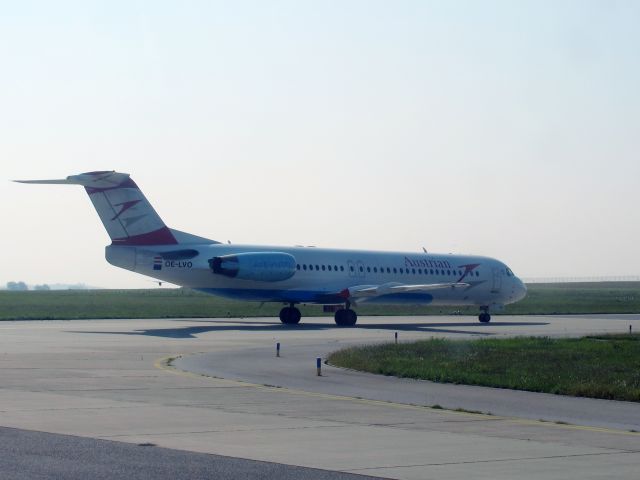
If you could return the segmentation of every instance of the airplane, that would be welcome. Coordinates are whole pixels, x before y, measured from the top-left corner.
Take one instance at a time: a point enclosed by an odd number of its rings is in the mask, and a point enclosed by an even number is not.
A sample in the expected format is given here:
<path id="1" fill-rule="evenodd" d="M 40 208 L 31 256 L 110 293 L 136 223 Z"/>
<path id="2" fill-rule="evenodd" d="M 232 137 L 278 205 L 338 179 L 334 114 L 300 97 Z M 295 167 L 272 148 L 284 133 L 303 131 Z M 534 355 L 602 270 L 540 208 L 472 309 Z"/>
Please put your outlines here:
<path id="1" fill-rule="evenodd" d="M 490 322 L 490 314 L 525 297 L 526 287 L 507 265 L 497 259 L 479 256 L 427 253 L 426 249 L 419 253 L 329 249 L 303 246 L 285 247 L 227 244 L 167 227 L 138 187 L 129 174 L 112 171 L 94 171 L 56 180 L 15 180 L 19 183 L 80 185 L 85 188 L 111 240 L 105 251 L 106 260 L 112 265 L 166 282 L 231 299 L 284 303 L 279 315 L 280 321 L 287 325 L 299 324 L 301 317 L 297 304 L 323 304 L 325 312 L 333 312 L 337 326 L 354 326 L 358 315 L 353 308 L 365 303 L 455 306 L 478 306 L 479 322 Z"/>

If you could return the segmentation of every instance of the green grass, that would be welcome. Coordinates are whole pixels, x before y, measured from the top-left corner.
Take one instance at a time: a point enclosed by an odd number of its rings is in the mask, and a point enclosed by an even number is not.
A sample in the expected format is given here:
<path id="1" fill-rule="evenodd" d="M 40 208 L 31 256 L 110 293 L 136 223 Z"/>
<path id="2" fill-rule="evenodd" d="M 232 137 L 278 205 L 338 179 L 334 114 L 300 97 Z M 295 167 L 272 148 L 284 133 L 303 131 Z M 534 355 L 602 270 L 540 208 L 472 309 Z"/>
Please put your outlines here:
<path id="1" fill-rule="evenodd" d="M 150 289 L 146 290 L 84 290 L 16 292 L 0 291 L 0 320 L 19 319 L 76 319 L 99 318 L 156 318 L 277 316 L 282 305 L 234 301 L 208 295 L 186 289 Z M 601 313 L 640 313 L 640 282 L 606 283 L 532 284 L 528 286 L 528 296 L 522 301 L 506 307 L 503 314 L 556 314 Z M 358 315 L 478 315 L 477 307 L 378 306 L 365 304 L 357 306 Z M 300 306 L 303 317 L 326 315 L 319 306 Z"/>
<path id="2" fill-rule="evenodd" d="M 529 284 L 526 298 L 519 302 L 506 306 L 504 313 L 511 314 L 571 314 L 594 313 L 640 313 L 640 282 L 591 282 L 584 283 Z"/>
<path id="3" fill-rule="evenodd" d="M 0 320 L 15 319 L 27 320 L 36 319 L 79 319 L 102 318 L 168 318 L 266 316 L 277 315 L 281 306 L 266 304 L 261 308 L 259 303 L 236 302 L 185 289 L 151 289 L 147 290 L 78 290 L 54 291 L 0 292 Z"/>
<path id="4" fill-rule="evenodd" d="M 470 341 L 435 339 L 404 344 L 356 347 L 337 351 L 328 358 L 330 364 L 379 374 L 449 383 L 478 385 L 567 395 L 640 402 L 640 334 L 589 336 L 577 339 L 525 338 L 468 340 Z"/>

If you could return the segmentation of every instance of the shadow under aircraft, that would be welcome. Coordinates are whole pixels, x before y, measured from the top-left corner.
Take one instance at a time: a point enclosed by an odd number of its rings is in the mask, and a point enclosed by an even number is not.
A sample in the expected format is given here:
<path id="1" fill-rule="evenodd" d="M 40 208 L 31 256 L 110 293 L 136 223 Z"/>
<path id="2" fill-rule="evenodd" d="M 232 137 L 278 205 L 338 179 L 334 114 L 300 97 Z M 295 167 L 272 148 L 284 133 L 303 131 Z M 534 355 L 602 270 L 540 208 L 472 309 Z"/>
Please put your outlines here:
<path id="1" fill-rule="evenodd" d="M 81 333 L 119 335 L 133 335 L 183 339 L 195 338 L 199 334 L 219 331 L 260 332 L 303 331 L 314 331 L 337 330 L 341 329 L 334 325 L 322 323 L 307 323 L 293 326 L 283 325 L 279 323 L 264 321 L 227 319 L 217 320 L 190 320 L 182 319 L 177 321 L 193 323 L 206 323 L 206 325 L 191 325 L 183 327 L 160 328 L 126 331 L 74 331 L 70 333 Z M 480 331 L 476 328 L 532 326 L 546 326 L 549 322 L 494 322 L 489 325 L 479 325 L 475 322 L 441 323 L 436 322 L 432 323 L 397 323 L 375 324 L 359 324 L 353 328 L 358 329 L 442 333 L 464 335 L 489 336 L 495 335 L 496 332 Z M 477 330 L 464 330 L 471 327 Z"/>

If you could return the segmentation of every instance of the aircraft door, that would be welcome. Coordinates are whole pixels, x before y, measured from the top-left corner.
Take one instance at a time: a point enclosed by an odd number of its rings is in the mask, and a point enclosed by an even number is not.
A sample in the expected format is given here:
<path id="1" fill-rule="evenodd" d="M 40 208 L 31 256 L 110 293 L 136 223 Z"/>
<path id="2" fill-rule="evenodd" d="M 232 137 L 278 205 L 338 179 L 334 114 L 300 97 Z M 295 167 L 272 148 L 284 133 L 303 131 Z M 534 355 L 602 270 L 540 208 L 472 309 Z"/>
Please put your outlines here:
<path id="1" fill-rule="evenodd" d="M 347 262 L 347 266 L 349 274 L 349 277 L 354 278 L 360 279 L 364 278 L 365 274 L 365 269 L 364 265 L 362 261 L 358 261 L 348 260 Z"/>
<path id="2" fill-rule="evenodd" d="M 501 289 L 502 285 L 502 278 L 501 269 L 499 268 L 493 268 L 492 271 L 492 287 L 491 292 L 494 293 L 499 293 Z"/>

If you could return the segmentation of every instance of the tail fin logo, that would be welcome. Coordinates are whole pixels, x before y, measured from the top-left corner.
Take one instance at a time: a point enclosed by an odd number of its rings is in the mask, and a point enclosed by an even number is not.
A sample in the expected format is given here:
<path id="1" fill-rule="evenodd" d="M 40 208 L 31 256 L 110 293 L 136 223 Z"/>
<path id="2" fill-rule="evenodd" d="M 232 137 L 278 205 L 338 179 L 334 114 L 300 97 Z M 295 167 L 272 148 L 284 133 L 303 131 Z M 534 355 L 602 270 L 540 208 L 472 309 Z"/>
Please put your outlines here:
<path id="1" fill-rule="evenodd" d="M 116 207 L 121 207 L 120 211 L 112 218 L 111 217 L 111 221 L 113 221 L 119 218 L 123 213 L 136 205 L 143 200 L 139 199 L 136 199 L 138 200 L 133 200 L 113 205 Z"/>

